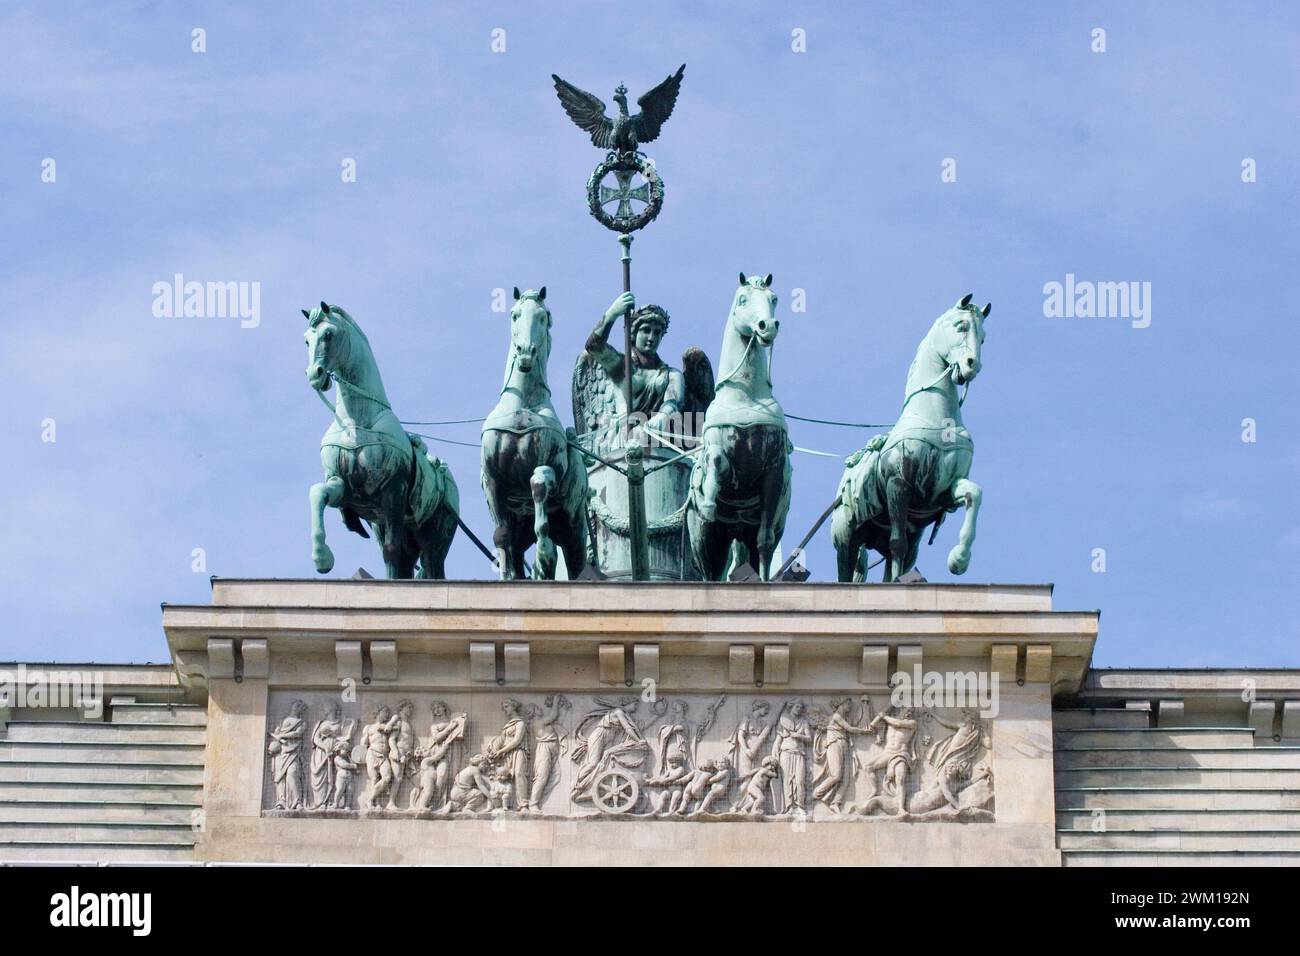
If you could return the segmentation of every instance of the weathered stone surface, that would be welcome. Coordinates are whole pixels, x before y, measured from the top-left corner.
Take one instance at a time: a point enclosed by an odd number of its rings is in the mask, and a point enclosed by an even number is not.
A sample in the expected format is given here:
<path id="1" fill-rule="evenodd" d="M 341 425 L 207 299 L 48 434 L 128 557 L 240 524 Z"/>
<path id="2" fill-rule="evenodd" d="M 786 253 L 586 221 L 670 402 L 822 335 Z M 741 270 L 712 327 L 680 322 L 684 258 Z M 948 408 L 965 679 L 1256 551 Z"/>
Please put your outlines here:
<path id="1" fill-rule="evenodd" d="M 373 862 L 654 863 L 654 854 L 699 863 L 1056 862 L 1050 684 L 1080 685 L 1095 634 L 1096 616 L 1053 612 L 1046 588 L 780 586 L 512 582 L 481 588 L 463 583 L 284 582 L 279 593 L 263 582 L 218 582 L 219 598 L 210 608 L 169 608 L 164 627 L 174 647 L 187 648 L 200 634 L 254 632 L 272 649 L 270 679 L 213 687 L 211 727 L 253 736 L 253 744 L 210 746 L 208 824 L 198 852 L 205 859 L 341 859 L 339 846 L 362 847 Z M 962 712 L 979 699 L 891 700 L 889 665 L 909 679 L 950 672 L 991 675 L 995 644 L 1011 650 L 1012 680 L 999 685 L 983 719 Z M 378 635 L 395 644 L 396 690 L 365 684 L 340 701 L 336 643 Z M 1014 661 L 1030 645 L 1064 652 L 1044 654 L 1033 686 L 1015 686 Z M 940 773 L 951 773 L 952 805 L 937 785 Z M 331 736 L 318 747 L 311 739 L 327 717 Z"/>
<path id="2" fill-rule="evenodd" d="M 204 860 L 595 865 L 965 863 L 1101 865 L 1286 865 L 1300 860 L 1300 764 L 1290 728 L 1300 677 L 1291 671 L 1085 671 L 1096 617 L 1052 613 L 1045 589 L 1023 587 L 736 585 L 497 585 L 317 581 L 217 583 L 217 594 L 248 600 L 166 612 L 165 625 L 184 671 L 148 666 L 104 668 L 108 712 L 90 720 L 74 710 L 13 710 L 0 740 L 0 860 Z M 434 726 L 465 729 L 452 746 L 459 770 L 473 751 L 495 751 L 493 763 L 522 771 L 526 792 L 503 787 L 517 806 L 526 793 L 531 810 L 406 810 L 419 776 L 402 776 L 396 809 L 361 809 L 367 793 L 365 753 L 346 809 L 316 809 L 311 739 L 320 730 L 358 743 L 379 703 L 398 714 L 410 699 L 411 754 L 433 750 Z M 921 702 L 915 731 L 889 703 L 886 682 L 914 663 L 918 648 L 923 672 L 1006 672 L 972 764 L 993 779 L 990 818 L 918 819 L 944 754 L 936 748 L 961 728 L 961 709 Z M 608 814 L 572 794 L 593 723 L 578 732 L 582 717 L 622 702 L 642 739 L 636 804 Z M 761 767 L 790 700 L 805 703 L 811 738 L 806 749 L 805 816 L 775 802 L 790 774 L 781 765 L 746 813 L 739 754 Z M 665 754 L 679 741 L 693 768 L 727 759 L 733 778 L 706 812 L 695 795 L 683 814 L 653 815 L 661 729 L 676 726 L 665 737 Z M 828 748 L 824 727 L 843 698 L 853 755 L 843 786 L 815 793 Z M 906 816 L 895 818 L 886 782 L 892 756 L 882 710 L 897 721 L 895 744 L 911 734 L 911 754 L 893 760 L 895 772 L 905 766 Z M 276 810 L 280 769 L 297 773 L 301 810 Z M 756 648 L 750 682 L 731 683 L 731 646 Z M 471 643 L 486 646 L 484 681 L 471 680 Z M 394 607 L 426 615 L 403 629 L 384 619 Z M 772 687 L 772 666 L 786 648 L 789 683 Z M 376 641 L 392 643 L 379 657 L 393 680 L 373 680 Z M 509 664 L 511 644 L 528 649 L 528 676 Z M 290 744 L 288 755 L 267 753 L 272 730 Z M 258 667 L 257 642 L 265 642 L 266 679 L 249 677 Z M 1034 668 L 1051 648 L 1050 684 Z M 550 761 L 548 776 L 535 798 L 536 769 Z M 513 740 L 527 743 L 527 759 L 509 757 Z M 331 623 L 324 631 L 303 624 L 305 613 Z M 676 600 L 665 608 L 646 600 L 661 591 Z M 301 738 L 291 716 L 302 700 Z"/>

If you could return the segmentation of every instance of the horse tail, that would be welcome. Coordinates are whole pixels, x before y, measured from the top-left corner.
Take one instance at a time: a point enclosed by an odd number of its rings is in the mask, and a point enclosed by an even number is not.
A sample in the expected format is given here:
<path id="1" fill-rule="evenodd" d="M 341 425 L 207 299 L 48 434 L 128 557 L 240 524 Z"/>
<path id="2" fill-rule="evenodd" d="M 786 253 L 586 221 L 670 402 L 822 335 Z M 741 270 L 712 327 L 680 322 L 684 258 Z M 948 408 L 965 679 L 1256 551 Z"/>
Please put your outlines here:
<path id="1" fill-rule="evenodd" d="M 750 560 L 749 550 L 739 539 L 732 541 L 729 549 L 727 566 L 723 579 L 729 579 L 732 573 Z"/>
<path id="2" fill-rule="evenodd" d="M 458 486 L 446 462 L 429 454 L 427 457 L 435 472 L 441 493 L 441 506 L 451 511 L 453 515 L 459 515 L 460 507 Z"/>
<path id="3" fill-rule="evenodd" d="M 365 527 L 360 518 L 351 508 L 343 507 L 341 512 L 345 525 L 349 530 L 354 532 L 364 538 L 369 538 L 370 534 Z"/>
<path id="4" fill-rule="evenodd" d="M 446 463 L 430 455 L 429 460 L 434 470 L 440 496 L 438 505 L 434 512 L 433 519 L 435 523 L 434 533 L 438 542 L 436 549 L 434 577 L 445 577 L 445 559 L 461 521 L 459 514 L 459 498 L 458 487 Z"/>

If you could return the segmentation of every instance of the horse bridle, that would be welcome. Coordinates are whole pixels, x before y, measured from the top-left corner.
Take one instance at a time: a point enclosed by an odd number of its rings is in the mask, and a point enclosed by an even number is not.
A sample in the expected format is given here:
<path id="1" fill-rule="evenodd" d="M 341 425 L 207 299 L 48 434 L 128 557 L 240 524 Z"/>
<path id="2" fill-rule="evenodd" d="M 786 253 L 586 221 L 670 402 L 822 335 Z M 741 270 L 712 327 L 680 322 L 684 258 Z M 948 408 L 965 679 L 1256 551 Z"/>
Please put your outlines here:
<path id="1" fill-rule="evenodd" d="M 912 397 L 934 387 L 946 378 L 952 377 L 958 370 L 958 365 L 955 361 L 947 365 L 942 373 L 927 385 L 914 390 L 906 395 L 903 404 L 904 409 Z M 969 379 L 963 384 L 962 393 L 958 399 L 958 408 L 962 407 L 969 391 L 970 383 Z M 974 350 L 969 347 L 969 337 L 975 334 L 974 324 L 972 323 L 971 328 L 967 336 L 967 349 L 974 355 Z"/>
<path id="2" fill-rule="evenodd" d="M 358 393 L 362 397 L 374 402 L 390 412 L 392 411 L 391 406 L 386 402 L 370 394 L 364 389 L 334 372 L 326 371 L 338 384 L 347 386 Z M 325 406 L 329 409 L 340 426 L 346 427 L 337 412 L 337 404 L 329 401 L 325 396 L 323 390 L 313 389 Z"/>
<path id="3" fill-rule="evenodd" d="M 374 402 L 391 413 L 392 409 L 388 403 L 376 397 L 355 383 L 345 378 L 336 371 L 322 366 L 325 372 L 339 384 L 346 386 L 358 393 L 362 397 Z M 329 408 L 335 419 L 341 427 L 346 427 L 337 412 L 337 404 L 329 401 L 324 394 L 324 390 L 314 389 L 322 402 Z M 350 355 L 350 341 L 348 345 Z"/>
<path id="4" fill-rule="evenodd" d="M 755 342 L 759 338 L 757 332 L 751 332 L 746 343 L 745 349 L 737 363 L 728 373 L 720 377 L 716 383 L 715 388 L 727 383 L 744 364 Z M 769 358 L 767 370 L 768 385 L 771 386 L 771 370 L 775 344 L 775 337 L 773 340 L 765 346 L 769 351 Z"/>
<path id="5" fill-rule="evenodd" d="M 958 367 L 956 363 L 951 363 L 945 367 L 944 371 L 930 383 L 925 386 L 916 389 L 906 395 L 903 404 L 904 409 L 910 399 L 923 392 L 933 388 L 946 378 L 953 376 Z M 962 393 L 958 399 L 958 408 L 962 407 L 969 390 L 970 384 L 969 380 L 964 383 Z"/>

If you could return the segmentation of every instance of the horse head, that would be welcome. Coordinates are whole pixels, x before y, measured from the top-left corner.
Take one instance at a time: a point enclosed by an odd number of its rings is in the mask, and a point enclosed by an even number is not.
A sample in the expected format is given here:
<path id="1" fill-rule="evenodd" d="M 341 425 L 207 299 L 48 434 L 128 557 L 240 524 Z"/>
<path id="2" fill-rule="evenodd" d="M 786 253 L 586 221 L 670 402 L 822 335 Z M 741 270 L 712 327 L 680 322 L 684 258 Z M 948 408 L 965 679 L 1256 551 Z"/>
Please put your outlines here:
<path id="1" fill-rule="evenodd" d="M 305 373 L 312 388 L 323 393 L 330 387 L 332 378 L 336 373 L 350 379 L 351 366 L 354 358 L 352 346 L 353 331 L 360 331 L 340 307 L 332 307 L 322 301 L 320 305 L 310 310 L 301 310 L 308 321 L 308 327 L 304 336 L 308 355 L 308 364 Z"/>
<path id="2" fill-rule="evenodd" d="M 779 330 L 779 321 L 774 317 L 778 298 L 770 289 L 773 277 L 770 273 L 764 278 L 756 276 L 748 277 L 741 271 L 739 278 L 740 284 L 734 297 L 729 322 L 732 327 L 748 345 L 751 338 L 755 339 L 760 346 L 768 347 L 773 344 Z"/>
<path id="3" fill-rule="evenodd" d="M 513 291 L 516 300 L 511 310 L 511 344 L 510 361 L 520 372 L 531 373 L 535 365 L 539 365 L 543 376 L 547 366 L 551 344 L 551 314 L 544 304 L 547 289 L 543 286 L 539 291 L 527 290 L 521 294 L 517 286 Z"/>
<path id="4" fill-rule="evenodd" d="M 955 384 L 960 385 L 973 381 L 981 369 L 981 349 L 985 338 L 984 323 L 991 309 L 991 302 L 982 309 L 972 304 L 972 294 L 967 294 L 955 306 L 944 313 L 936 320 L 927 337 L 930 346 L 938 356 L 944 366 L 950 369 Z"/>

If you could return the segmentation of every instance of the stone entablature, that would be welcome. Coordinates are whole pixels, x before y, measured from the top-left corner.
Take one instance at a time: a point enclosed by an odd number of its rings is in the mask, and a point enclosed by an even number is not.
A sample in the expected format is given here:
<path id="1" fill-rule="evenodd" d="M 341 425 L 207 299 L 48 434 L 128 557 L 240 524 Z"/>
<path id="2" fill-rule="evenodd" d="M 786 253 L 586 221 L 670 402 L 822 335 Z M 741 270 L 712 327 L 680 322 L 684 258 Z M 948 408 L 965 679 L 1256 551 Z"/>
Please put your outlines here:
<path id="1" fill-rule="evenodd" d="M 1162 727 L 1231 725 L 1252 727 L 1257 745 L 1300 742 L 1300 670 L 1276 668 L 1092 668 L 1072 703 L 1081 707 L 1120 707 L 1149 714 L 1151 725 Z"/>
<path id="2" fill-rule="evenodd" d="M 687 863 L 1015 863 L 1040 865 L 1293 864 L 1297 795 L 1293 717 L 1300 686 L 1294 669 L 1093 669 L 1082 678 L 1067 664 L 1078 652 L 1064 619 L 1022 643 L 1000 643 L 968 626 L 973 614 L 992 615 L 1000 637 L 1030 630 L 1020 614 L 1053 615 L 1046 587 L 822 588 L 813 585 L 669 589 L 682 602 L 666 641 L 649 640 L 644 608 L 630 633 L 605 631 L 601 591 L 515 591 L 495 607 L 497 586 L 313 582 L 219 582 L 215 594 L 220 630 L 173 629 L 188 686 L 167 666 L 103 665 L 104 715 L 12 709 L 0 734 L 0 860 L 417 862 L 622 864 Z M 826 726 L 835 700 L 848 697 L 846 721 L 861 728 L 889 709 L 887 678 L 915 669 L 983 667 L 999 675 L 999 712 L 963 733 L 963 709 L 920 704 L 916 730 L 899 727 L 894 754 L 882 726 L 830 748 Z M 765 615 L 793 616 L 810 625 L 790 636 L 761 628 L 689 640 L 689 624 L 746 605 Z M 858 603 L 861 634 L 880 634 L 880 616 L 924 606 L 951 629 L 945 638 L 923 628 L 853 645 L 834 621 Z M 396 711 L 411 700 L 410 735 L 395 727 L 385 747 L 356 749 L 380 704 Z M 436 616 L 434 627 L 399 631 L 382 619 L 384 605 Z M 126 787 L 142 799 L 169 798 L 128 820 L 117 800 Z M 308 613 L 328 625 L 323 634 L 285 628 L 287 616 Z M 356 768 L 350 781 L 323 757 L 331 743 Z M 554 637 L 555 615 L 577 613 L 584 629 Z M 943 766 L 954 767 L 952 798 L 934 785 Z M 453 802 L 456 778 L 489 750 L 481 775 L 467 774 Z M 591 774 L 594 751 L 622 758 Z M 114 780 L 112 795 L 93 803 L 98 779 Z M 78 843 L 100 819 L 104 844 Z M 83 665 L 27 665 L 27 673 L 75 669 Z M 104 742 L 93 766 L 83 763 L 90 741 Z M 508 614 L 515 628 L 483 641 Z M 345 703 L 339 690 L 350 679 L 357 694 Z M 784 722 L 790 746 L 772 743 Z M 1044 674 L 1058 687 L 1049 703 Z M 620 730 L 619 708 L 635 733 Z"/>
<path id="3" fill-rule="evenodd" d="M 1052 611 L 1050 587 L 1036 586 L 524 582 L 215 581 L 211 606 L 166 606 L 163 627 L 183 679 L 210 692 L 203 859 L 344 860 L 342 847 L 364 846 L 367 861 L 643 862 L 652 848 L 673 846 L 680 862 L 754 862 L 775 852 L 788 862 L 1059 862 L 1053 830 L 1051 706 L 1052 693 L 1078 691 L 1096 636 L 1096 614 Z M 965 698 L 919 695 L 908 709 L 891 698 L 891 683 L 937 674 L 970 677 Z"/>

